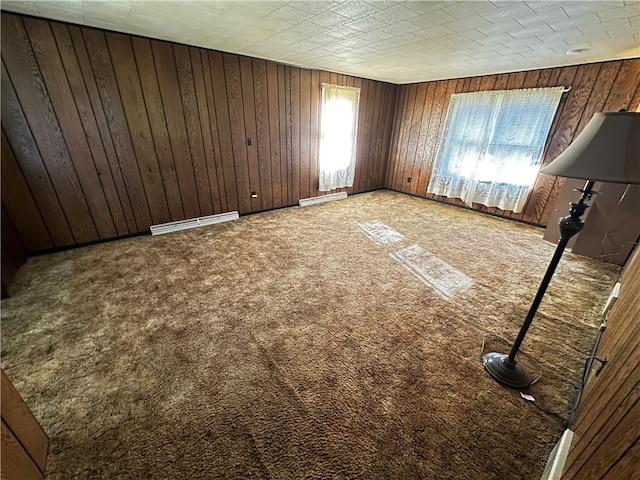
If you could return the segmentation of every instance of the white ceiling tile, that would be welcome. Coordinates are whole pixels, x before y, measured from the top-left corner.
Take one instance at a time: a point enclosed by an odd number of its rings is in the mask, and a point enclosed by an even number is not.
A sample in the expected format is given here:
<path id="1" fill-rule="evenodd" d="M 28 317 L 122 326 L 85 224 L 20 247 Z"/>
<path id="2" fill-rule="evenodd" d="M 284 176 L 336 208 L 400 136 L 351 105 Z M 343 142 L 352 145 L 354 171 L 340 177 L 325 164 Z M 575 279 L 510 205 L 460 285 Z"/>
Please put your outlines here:
<path id="1" fill-rule="evenodd" d="M 389 39 L 393 38 L 393 35 L 385 32 L 381 30 L 376 30 L 367 32 L 360 35 L 359 37 L 364 39 L 372 43 L 383 43 Z"/>
<path id="2" fill-rule="evenodd" d="M 349 0 L 331 8 L 331 10 L 341 15 L 349 18 L 352 20 L 356 20 L 362 17 L 374 14 L 380 10 L 376 5 L 372 5 L 365 2 L 356 0 Z"/>
<path id="3" fill-rule="evenodd" d="M 410 18 L 418 16 L 418 13 L 411 9 L 398 4 L 397 4 L 376 13 L 370 16 L 386 23 L 391 24 L 410 19 Z"/>
<path id="4" fill-rule="evenodd" d="M 481 0 L 476 1 L 468 1 L 456 2 L 456 3 L 442 8 L 442 10 L 458 19 L 464 18 L 469 16 L 488 12 L 497 9 L 495 5 L 489 1 Z"/>
<path id="5" fill-rule="evenodd" d="M 486 20 L 482 17 L 478 15 L 473 15 L 465 17 L 444 24 L 449 28 L 455 31 L 459 31 L 491 25 L 491 23 Z"/>
<path id="6" fill-rule="evenodd" d="M 299 10 L 311 13 L 316 15 L 324 11 L 332 8 L 337 5 L 338 2 L 324 1 L 292 1 L 287 3 Z"/>
<path id="7" fill-rule="evenodd" d="M 0 6 L 4 10 L 62 20 L 279 61 L 311 68 L 319 68 L 398 83 L 470 76 L 639 56 L 640 1 L 501 1 L 423 2 L 352 0 L 336 2 L 324 1 L 179 1 L 107 1 L 79 0 L 67 2 L 19 2 L 6 0 Z M 592 49 L 577 57 L 566 56 L 566 51 L 577 45 L 591 45 Z"/>
<path id="8" fill-rule="evenodd" d="M 299 23 L 312 17 L 314 14 L 307 12 L 303 11 L 288 5 L 285 5 L 271 12 L 268 16 L 271 18 L 281 21 L 287 22 L 293 24 Z"/>
<path id="9" fill-rule="evenodd" d="M 403 3 L 408 7 L 421 14 L 427 13 L 436 10 L 443 8 L 447 6 L 451 5 L 451 1 L 427 1 L 424 0 L 420 1 L 408 1 Z"/>
<path id="10" fill-rule="evenodd" d="M 293 26 L 294 27 L 289 28 L 293 31 L 302 33 L 308 35 L 321 35 L 326 33 L 329 29 L 321 25 L 316 24 L 308 21 L 306 21 Z"/>
<path id="11" fill-rule="evenodd" d="M 401 35 L 405 33 L 411 33 L 421 29 L 419 26 L 407 21 L 402 21 L 382 28 L 382 30 L 388 33 L 395 35 Z"/>
<path id="12" fill-rule="evenodd" d="M 387 26 L 386 23 L 369 16 L 353 21 L 347 24 L 348 27 L 357 30 L 364 32 L 367 32 Z"/>
<path id="13" fill-rule="evenodd" d="M 624 7 L 624 3 L 621 1 L 609 0 L 607 1 L 581 1 L 569 2 L 562 6 L 567 15 L 573 18 L 596 12 L 603 12 L 612 9 L 620 9 Z"/>
<path id="14" fill-rule="evenodd" d="M 334 28 L 340 26 L 344 24 L 352 21 L 352 20 L 330 10 L 328 10 L 312 17 L 309 21 L 316 24 L 329 28 Z"/>
<path id="15" fill-rule="evenodd" d="M 535 13 L 532 9 L 528 7 L 526 3 L 522 2 L 496 2 L 495 4 L 498 8 L 478 13 L 485 19 L 493 23 L 499 23 L 511 19 L 524 16 L 528 16 Z"/>
<path id="16" fill-rule="evenodd" d="M 570 18 L 565 12 L 563 8 L 558 7 L 556 8 L 552 8 L 545 11 L 540 11 L 533 15 L 515 18 L 515 20 L 522 25 L 527 28 L 539 26 L 541 24 L 551 22 L 555 22 L 569 19 Z M 556 4 L 550 2 L 546 2 L 547 6 Z"/>
<path id="17" fill-rule="evenodd" d="M 453 30 L 443 25 L 438 25 L 430 27 L 426 27 L 420 30 L 414 32 L 415 34 L 420 36 L 426 39 L 434 39 L 439 37 L 443 37 L 452 33 L 456 33 Z"/>
<path id="18" fill-rule="evenodd" d="M 351 28 L 347 26 L 340 26 L 342 27 L 335 28 L 328 31 L 327 34 L 333 37 L 338 38 L 344 38 L 352 36 L 356 36 L 362 33 L 360 30 L 356 30 Z"/>
<path id="19" fill-rule="evenodd" d="M 577 27 L 594 24 L 600 23 L 598 16 L 594 13 L 590 13 L 592 14 L 583 15 L 579 17 L 570 18 L 563 20 L 551 20 L 546 23 L 555 31 L 560 31 L 569 28 Z"/>
<path id="20" fill-rule="evenodd" d="M 38 10 L 35 1 L 11 0 L 3 0 L 0 4 L 2 10 L 14 11 L 26 14 L 38 15 Z"/>
<path id="21" fill-rule="evenodd" d="M 612 8 L 602 11 L 598 12 L 597 15 L 602 23 L 613 20 L 622 19 L 627 17 L 640 15 L 640 3 L 635 5 L 631 5 L 618 8 Z"/>
<path id="22" fill-rule="evenodd" d="M 524 27 L 517 22 L 518 21 L 512 19 L 508 19 L 500 22 L 494 23 L 484 26 L 477 27 L 477 29 L 487 35 L 497 34 L 502 33 L 508 33 L 524 31 Z"/>
<path id="23" fill-rule="evenodd" d="M 437 10 L 412 18 L 408 21 L 417 25 L 424 27 L 434 26 L 455 20 L 455 17 L 447 13 L 442 10 Z"/>
<path id="24" fill-rule="evenodd" d="M 346 47 L 356 48 L 360 48 L 363 46 L 368 45 L 371 43 L 365 39 L 361 37 L 350 37 L 352 38 L 347 38 L 340 41 L 339 44 Z"/>

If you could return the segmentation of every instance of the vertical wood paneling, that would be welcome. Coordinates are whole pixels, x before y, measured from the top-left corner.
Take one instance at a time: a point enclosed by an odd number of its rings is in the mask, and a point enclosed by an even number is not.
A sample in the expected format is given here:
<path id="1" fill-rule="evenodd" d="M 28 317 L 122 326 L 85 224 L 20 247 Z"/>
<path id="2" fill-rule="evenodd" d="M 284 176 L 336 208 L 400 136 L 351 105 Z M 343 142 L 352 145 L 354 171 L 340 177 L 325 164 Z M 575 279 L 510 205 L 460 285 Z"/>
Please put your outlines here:
<path id="1" fill-rule="evenodd" d="M 60 124 L 48 93 L 46 84 L 38 65 L 27 34 L 21 19 L 11 15 L 10 20 L 2 23 L 2 43 L 5 47 L 2 51 L 2 55 L 6 69 L 35 141 L 56 194 L 66 214 L 66 217 L 76 242 L 85 242 L 99 237 L 86 201 L 82 186 L 70 157 Z M 5 125 L 10 142 L 13 135 L 10 132 L 12 125 Z M 7 49 L 6 45 L 11 45 L 15 48 Z"/>
<path id="2" fill-rule="evenodd" d="M 211 212 L 217 214 L 222 212 L 218 174 L 211 130 L 207 96 L 205 84 L 205 62 L 200 54 L 200 49 L 190 47 L 189 51 L 191 58 L 195 95 L 196 108 L 198 113 L 198 121 L 197 128 L 200 133 L 203 146 L 203 156 L 204 169 L 207 173 L 208 179 L 209 195 L 211 198 Z"/>
<path id="3" fill-rule="evenodd" d="M 121 166 L 120 166 L 109 128 L 108 123 L 99 92 L 100 87 L 94 74 L 83 37 L 81 29 L 75 26 L 59 25 L 68 28 L 73 45 L 73 49 L 77 58 L 89 99 L 95 120 L 99 138 L 95 138 L 95 142 L 100 141 L 105 152 L 108 171 L 112 178 L 128 229 L 128 233 L 137 232 L 136 221 L 129 194 Z M 90 128 L 84 127 L 89 139 L 94 138 Z M 112 211 L 114 220 L 117 221 L 118 213 Z M 54 25 L 54 32 L 59 28 Z"/>
<path id="4" fill-rule="evenodd" d="M 201 115 L 203 122 L 203 129 L 208 131 L 210 136 L 212 152 L 207 153 L 208 162 L 213 162 L 213 167 L 217 181 L 217 192 L 213 193 L 215 207 L 217 201 L 221 209 L 217 212 L 225 212 L 233 210 L 228 207 L 227 191 L 224 168 L 222 159 L 221 142 L 218 127 L 216 113 L 216 105 L 213 90 L 211 63 L 207 50 L 197 49 L 202 62 L 205 96 L 201 98 L 200 102 L 205 102 L 206 112 Z M 210 174 L 213 169 L 209 169 Z M 213 180 L 210 185 L 214 185 Z"/>
<path id="5" fill-rule="evenodd" d="M 163 185 L 150 126 L 130 37 L 126 35 L 108 32 L 106 36 L 107 44 L 112 60 L 113 68 L 121 99 L 128 133 L 138 165 L 138 170 L 149 209 L 152 223 L 167 223 L 170 219 L 165 190 Z"/>
<path id="6" fill-rule="evenodd" d="M 1 263 L 1 298 L 5 299 L 8 295 L 9 286 L 20 267 L 26 262 L 26 250 L 18 232 L 3 203 L 1 219 L 2 225 L 2 233 L 0 259 Z M 3 413 L 4 411 L 4 403 L 5 399 L 3 397 Z"/>
<path id="7" fill-rule="evenodd" d="M 273 208 L 273 181 L 271 164 L 270 159 L 271 146 L 269 112 L 268 86 L 267 75 L 267 63 L 263 60 L 253 59 L 254 87 L 256 134 L 257 143 L 256 147 L 258 160 L 260 181 L 260 192 L 259 196 L 261 209 L 266 209 Z M 277 138 L 276 134 L 273 138 Z"/>
<path id="8" fill-rule="evenodd" d="M 223 57 L 220 52 L 209 52 L 209 60 L 211 75 L 215 113 L 220 152 L 226 195 L 227 211 L 235 211 L 239 209 L 238 185 L 236 173 L 231 135 L 229 109 L 224 66 Z"/>
<path id="9" fill-rule="evenodd" d="M 572 427 L 575 435 L 562 478 L 563 480 L 637 478 L 638 444 L 640 440 L 640 431 L 637 427 L 640 421 L 640 393 L 637 388 L 640 381 L 640 325 L 637 321 L 640 316 L 640 249 L 636 251 L 626 266 L 620 281 L 622 285 L 619 298 L 612 308 L 597 354 L 601 358 L 608 357 L 608 362 L 597 376 L 592 375 L 586 385 L 576 419 Z"/>
<path id="10" fill-rule="evenodd" d="M 185 215 L 182 199 L 171 148 L 171 144 L 162 102 L 157 75 L 150 44 L 148 40 L 136 37 L 132 37 L 132 44 L 138 70 L 145 105 L 148 113 L 147 117 L 156 154 L 170 216 L 173 221 L 182 219 Z M 148 133 L 145 126 L 144 131 Z"/>
<path id="11" fill-rule="evenodd" d="M 186 129 L 188 145 L 187 147 L 191 155 L 192 164 L 201 216 L 211 215 L 213 211 L 207 164 L 205 158 L 199 113 L 195 90 L 194 76 L 189 48 L 182 45 L 174 45 L 173 48 L 176 65 L 179 88 L 179 97 L 182 101 L 183 120 Z"/>
<path id="12" fill-rule="evenodd" d="M 426 190 L 441 139 L 443 126 L 451 94 L 455 92 L 470 92 L 486 90 L 531 88 L 563 85 L 573 87 L 562 98 L 545 147 L 542 164 L 547 164 L 559 155 L 573 140 L 595 113 L 601 111 L 615 111 L 633 106 L 635 94 L 640 84 L 640 58 L 608 62 L 461 79 L 453 87 L 450 80 L 400 86 L 393 131 L 393 136 L 385 186 L 427 197 L 432 197 Z M 565 179 L 539 174 L 523 211 L 516 213 L 474 204 L 473 208 L 544 225 L 553 216 L 556 200 Z M 427 92 L 424 107 L 420 114 L 422 95 L 415 94 L 425 87 Z M 436 197 L 441 200 L 460 205 L 462 200 L 443 197 Z M 410 171 L 412 177 L 411 188 L 407 187 L 406 178 Z M 430 101 L 430 89 L 435 89 Z M 415 159 L 410 156 L 415 147 Z"/>
<path id="13" fill-rule="evenodd" d="M 78 39 L 79 44 L 83 40 L 88 55 L 91 67 L 97 86 L 108 130 L 128 197 L 135 217 L 136 231 L 142 231 L 152 224 L 151 216 L 148 201 L 141 177 L 123 105 L 113 67 L 112 60 L 103 32 L 96 30 L 82 28 L 82 40 Z"/>
<path id="14" fill-rule="evenodd" d="M 242 107 L 244 111 L 244 116 L 245 140 L 249 182 L 251 211 L 256 211 L 261 209 L 260 171 L 259 167 L 257 149 L 257 135 L 255 107 L 253 71 L 251 60 L 249 57 L 239 57 L 242 97 Z M 257 195 L 256 199 L 252 197 L 253 191 Z"/>
<path id="15" fill-rule="evenodd" d="M 152 41 L 151 45 L 157 80 L 161 100 L 156 98 L 156 108 L 163 108 L 164 114 L 159 118 L 160 112 L 154 112 L 152 124 L 156 126 L 159 138 L 165 135 L 163 122 L 166 123 L 166 130 L 168 134 L 168 140 L 172 150 L 172 160 L 175 164 L 175 168 L 183 211 L 186 218 L 192 218 L 200 216 L 200 196 L 197 188 L 190 147 L 185 124 L 183 107 L 181 99 L 177 93 L 179 89 L 177 69 L 173 50 L 170 44 L 164 42 Z M 153 97 L 155 88 L 152 77 L 148 81 L 149 96 Z M 177 199 L 172 198 L 171 203 L 177 203 Z M 161 140 L 163 147 L 166 141 Z M 175 192 L 175 188 L 171 188 L 171 192 Z M 150 63 L 147 68 L 151 69 Z"/>
<path id="16" fill-rule="evenodd" d="M 394 85 L 181 45 L 2 12 L 2 106 L 3 148 L 8 160 L 3 163 L 3 204 L 28 252 L 32 252 L 146 231 L 149 225 L 235 210 L 245 213 L 298 203 L 298 199 L 325 193 L 318 191 L 318 147 L 320 122 L 321 82 L 361 87 L 355 182 L 349 193 L 382 187 L 387 167 L 397 89 Z"/>
<path id="17" fill-rule="evenodd" d="M 6 217 L 11 220 L 12 228 L 16 229 L 17 235 L 26 242 L 25 247 L 27 251 L 41 250 L 53 247 L 53 241 L 45 224 L 40 211 L 36 204 L 13 153 L 3 129 L 2 132 L 1 169 L 3 216 L 5 211 L 5 205 L 8 212 Z"/>
<path id="18" fill-rule="evenodd" d="M 26 18 L 24 21 L 34 54 L 44 80 L 55 115 L 59 124 L 60 134 L 56 139 L 61 155 L 68 158 L 76 173 L 82 196 L 86 201 L 94 225 L 100 238 L 109 238 L 116 235 L 116 229 L 98 175 L 94 159 L 86 138 L 84 134 L 77 135 L 71 132 L 84 132 L 69 84 L 67 75 L 60 56 L 49 22 L 33 18 Z"/>
<path id="19" fill-rule="evenodd" d="M 242 94 L 242 81 L 240 71 L 239 57 L 228 54 L 223 54 L 223 60 L 227 93 L 229 104 L 228 110 L 231 135 L 231 141 L 233 152 L 233 158 L 236 175 L 239 209 L 240 213 L 244 213 L 252 211 L 251 190 L 247 152 L 244 113 Z"/>
<path id="20" fill-rule="evenodd" d="M 68 28 L 64 24 L 53 23 L 51 26 L 74 100 L 82 125 L 101 187 L 104 193 L 117 235 L 124 235 L 130 232 L 124 210 L 101 137 L 99 129 L 92 106 L 87 86 L 80 66 L 79 59 Z"/>

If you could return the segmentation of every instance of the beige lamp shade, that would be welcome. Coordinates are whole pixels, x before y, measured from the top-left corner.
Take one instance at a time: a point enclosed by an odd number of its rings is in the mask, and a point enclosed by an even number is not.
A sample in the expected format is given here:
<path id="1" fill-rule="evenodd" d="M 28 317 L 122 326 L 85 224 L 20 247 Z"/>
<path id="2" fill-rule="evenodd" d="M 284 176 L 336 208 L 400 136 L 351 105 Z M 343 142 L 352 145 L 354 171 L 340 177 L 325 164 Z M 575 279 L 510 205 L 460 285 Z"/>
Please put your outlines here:
<path id="1" fill-rule="evenodd" d="M 548 165 L 540 170 L 541 173 L 565 177 L 605 182 L 629 184 L 640 184 L 640 113 L 632 112 L 619 112 L 615 113 L 596 113 L 572 144 Z"/>

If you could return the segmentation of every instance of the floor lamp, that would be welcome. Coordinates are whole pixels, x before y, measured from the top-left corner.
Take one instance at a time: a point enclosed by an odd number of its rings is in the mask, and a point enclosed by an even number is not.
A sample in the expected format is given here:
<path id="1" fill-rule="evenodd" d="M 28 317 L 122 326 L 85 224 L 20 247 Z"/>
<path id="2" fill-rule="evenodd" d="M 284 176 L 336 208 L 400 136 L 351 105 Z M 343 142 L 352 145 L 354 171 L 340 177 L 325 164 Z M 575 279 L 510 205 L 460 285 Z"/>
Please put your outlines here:
<path id="1" fill-rule="evenodd" d="M 546 167 L 542 168 L 539 172 L 546 174 L 587 180 L 577 203 L 571 203 L 569 216 L 559 219 L 560 238 L 551 261 L 517 337 L 508 355 L 494 352 L 486 354 L 483 358 L 483 364 L 489 375 L 502 384 L 509 387 L 519 389 L 529 386 L 532 382 L 532 378 L 525 368 L 517 362 L 516 356 L 525 337 L 569 239 L 580 231 L 584 224 L 580 217 L 588 207 L 586 203 L 594 193 L 592 189 L 595 181 L 630 184 L 640 184 L 640 113 L 624 112 L 615 113 L 596 113 L 573 143 Z"/>

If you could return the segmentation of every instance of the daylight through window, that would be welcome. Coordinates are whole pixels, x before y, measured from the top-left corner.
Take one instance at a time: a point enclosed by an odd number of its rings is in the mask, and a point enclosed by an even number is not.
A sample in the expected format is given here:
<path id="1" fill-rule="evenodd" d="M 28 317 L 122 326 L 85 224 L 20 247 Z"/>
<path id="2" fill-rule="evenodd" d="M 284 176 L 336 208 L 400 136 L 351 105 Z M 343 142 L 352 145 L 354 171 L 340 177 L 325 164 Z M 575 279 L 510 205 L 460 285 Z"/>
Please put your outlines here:
<path id="1" fill-rule="evenodd" d="M 466 203 L 478 203 L 488 206 L 518 212 L 522 210 L 539 169 L 545 143 L 563 91 L 563 87 L 453 94 L 449 106 L 443 136 L 427 191 L 434 194 L 461 199 Z"/>
<path id="2" fill-rule="evenodd" d="M 321 135 L 319 149 L 319 191 L 326 191 L 343 187 L 349 187 L 353 185 L 355 168 L 357 124 L 360 88 L 322 84 Z"/>

